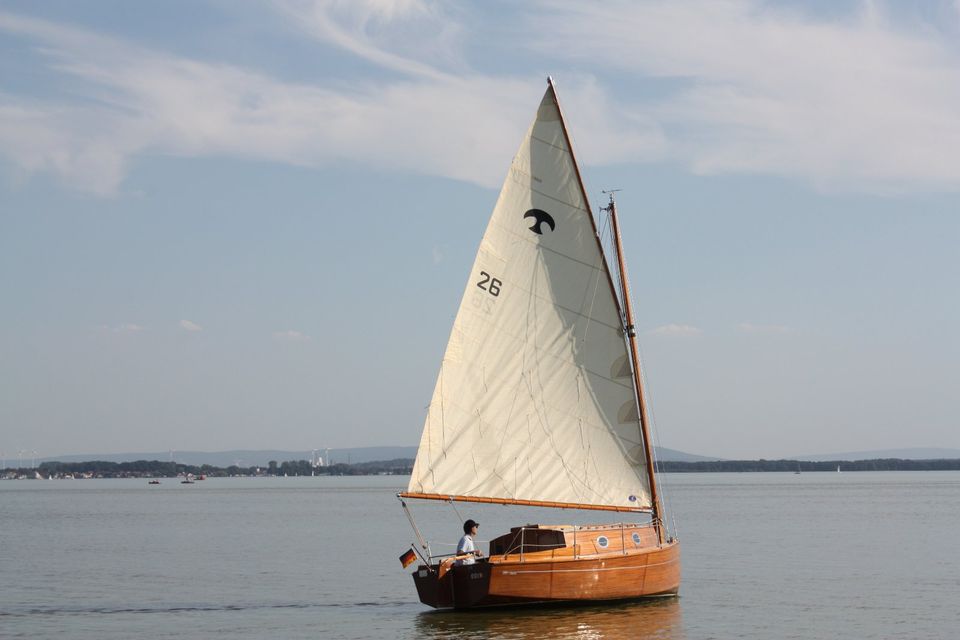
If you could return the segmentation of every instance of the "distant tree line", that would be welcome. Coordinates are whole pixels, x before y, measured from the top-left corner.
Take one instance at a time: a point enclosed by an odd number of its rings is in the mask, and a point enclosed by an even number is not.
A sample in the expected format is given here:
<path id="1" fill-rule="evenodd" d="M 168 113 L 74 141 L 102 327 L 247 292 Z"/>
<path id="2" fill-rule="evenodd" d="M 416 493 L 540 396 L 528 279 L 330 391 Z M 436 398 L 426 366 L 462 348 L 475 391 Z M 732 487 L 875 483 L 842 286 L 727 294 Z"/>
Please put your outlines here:
<path id="1" fill-rule="evenodd" d="M 836 471 L 838 467 L 843 471 L 915 471 L 960 470 L 960 459 L 943 459 L 915 460 L 892 458 L 849 461 L 845 460 L 822 461 L 772 460 L 731 460 L 684 462 L 678 461 L 657 461 L 657 470 L 665 472 L 797 472 L 825 472 Z"/>
<path id="2" fill-rule="evenodd" d="M 308 460 L 287 461 L 280 463 L 271 460 L 266 467 L 242 467 L 235 465 L 220 467 L 209 465 L 192 465 L 177 463 L 172 461 L 144 460 L 129 462 L 92 461 L 78 462 L 64 462 L 54 461 L 44 462 L 35 468 L 7 468 L 0 471 L 0 475 L 34 477 L 37 472 L 43 477 L 90 476 L 108 478 L 151 478 L 174 477 L 190 474 L 197 476 L 204 475 L 209 477 L 256 476 L 364 475 L 393 474 L 409 474 L 412 470 L 412 458 L 350 464 L 340 464 L 314 467 Z"/>
<path id="3" fill-rule="evenodd" d="M 43 477 L 87 476 L 110 478 L 160 478 L 188 475 L 214 477 L 249 476 L 376 475 L 410 475 L 414 460 L 407 458 L 399 459 L 348 464 L 344 463 L 315 467 L 305 460 L 279 462 L 271 460 L 266 467 L 242 467 L 235 465 L 220 467 L 209 465 L 190 465 L 173 462 L 139 460 L 132 462 L 89 461 L 85 462 L 43 462 L 36 468 L 7 468 L 0 471 L 0 475 L 34 477 L 36 471 Z M 731 460 L 684 462 L 678 461 L 657 461 L 657 470 L 664 472 L 684 473 L 697 472 L 835 472 L 838 466 L 845 472 L 864 471 L 917 471 L 960 470 L 960 459 L 911 460 L 892 458 L 850 461 L 840 460 L 818 462 L 790 460 Z"/>

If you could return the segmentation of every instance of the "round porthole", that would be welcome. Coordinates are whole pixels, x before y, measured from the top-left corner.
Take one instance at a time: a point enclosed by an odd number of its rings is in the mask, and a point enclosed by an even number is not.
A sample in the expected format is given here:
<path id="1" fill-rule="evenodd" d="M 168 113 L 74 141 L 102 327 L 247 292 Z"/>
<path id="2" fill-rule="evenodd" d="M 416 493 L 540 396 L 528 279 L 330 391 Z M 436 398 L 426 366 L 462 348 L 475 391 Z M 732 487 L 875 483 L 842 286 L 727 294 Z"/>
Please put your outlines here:
<path id="1" fill-rule="evenodd" d="M 641 538 L 638 532 L 634 532 L 632 535 L 632 540 L 633 540 L 635 544 L 639 545 L 641 542 Z"/>
<path id="2" fill-rule="evenodd" d="M 605 536 L 599 536 L 597 539 L 597 545 L 601 548 L 607 548 L 609 543 L 608 538 Z"/>

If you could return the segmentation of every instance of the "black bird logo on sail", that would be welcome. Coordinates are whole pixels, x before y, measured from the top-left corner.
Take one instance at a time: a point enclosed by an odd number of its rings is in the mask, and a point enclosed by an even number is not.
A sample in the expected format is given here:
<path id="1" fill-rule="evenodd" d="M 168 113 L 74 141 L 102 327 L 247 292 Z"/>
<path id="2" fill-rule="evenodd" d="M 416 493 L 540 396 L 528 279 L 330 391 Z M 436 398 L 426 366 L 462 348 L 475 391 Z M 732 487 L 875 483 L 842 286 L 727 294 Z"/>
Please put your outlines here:
<path id="1" fill-rule="evenodd" d="M 526 211 L 523 218 L 534 218 L 533 225 L 529 227 L 530 230 L 539 235 L 543 234 L 542 226 L 545 224 L 549 226 L 550 231 L 554 231 L 556 227 L 556 224 L 552 216 L 548 213 L 540 209 L 531 209 Z"/>

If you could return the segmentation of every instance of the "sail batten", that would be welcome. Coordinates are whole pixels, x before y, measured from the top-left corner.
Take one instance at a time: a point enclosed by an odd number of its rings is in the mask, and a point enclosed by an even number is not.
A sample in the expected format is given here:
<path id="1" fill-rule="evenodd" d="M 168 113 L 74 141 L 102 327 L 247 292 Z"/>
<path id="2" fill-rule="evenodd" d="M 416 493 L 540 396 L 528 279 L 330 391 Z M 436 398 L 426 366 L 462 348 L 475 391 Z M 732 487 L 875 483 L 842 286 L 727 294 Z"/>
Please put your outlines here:
<path id="1" fill-rule="evenodd" d="M 511 165 L 474 262 L 453 327 L 428 412 L 408 492 L 411 496 L 456 496 L 458 500 L 546 506 L 565 505 L 619 511 L 642 511 L 650 509 L 650 492 L 644 457 L 635 455 L 641 444 L 635 386 L 622 373 L 628 354 L 620 305 L 615 295 L 609 267 L 600 248 L 595 225 L 551 85 Z"/>

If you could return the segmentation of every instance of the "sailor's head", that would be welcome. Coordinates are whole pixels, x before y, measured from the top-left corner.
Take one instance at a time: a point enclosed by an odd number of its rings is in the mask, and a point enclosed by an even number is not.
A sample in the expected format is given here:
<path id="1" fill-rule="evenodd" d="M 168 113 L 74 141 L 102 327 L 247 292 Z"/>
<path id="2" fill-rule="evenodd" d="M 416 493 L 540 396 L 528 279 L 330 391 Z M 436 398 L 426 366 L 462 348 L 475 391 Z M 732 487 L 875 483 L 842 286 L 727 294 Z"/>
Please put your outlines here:
<path id="1" fill-rule="evenodd" d="M 470 535 L 475 535 L 480 524 L 472 519 L 468 519 L 463 526 L 464 533 Z"/>

